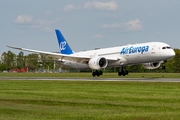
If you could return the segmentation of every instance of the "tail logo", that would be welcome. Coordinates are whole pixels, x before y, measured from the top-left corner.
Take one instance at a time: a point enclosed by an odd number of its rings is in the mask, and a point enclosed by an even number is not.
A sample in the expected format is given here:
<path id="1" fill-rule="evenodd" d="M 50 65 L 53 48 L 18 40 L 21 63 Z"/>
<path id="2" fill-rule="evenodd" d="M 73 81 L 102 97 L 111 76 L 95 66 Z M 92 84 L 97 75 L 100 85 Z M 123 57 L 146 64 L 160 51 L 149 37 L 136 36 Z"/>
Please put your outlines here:
<path id="1" fill-rule="evenodd" d="M 60 49 L 61 51 L 66 49 L 66 43 L 67 45 L 66 41 L 62 42 L 61 42 L 59 46 L 60 46 Z"/>

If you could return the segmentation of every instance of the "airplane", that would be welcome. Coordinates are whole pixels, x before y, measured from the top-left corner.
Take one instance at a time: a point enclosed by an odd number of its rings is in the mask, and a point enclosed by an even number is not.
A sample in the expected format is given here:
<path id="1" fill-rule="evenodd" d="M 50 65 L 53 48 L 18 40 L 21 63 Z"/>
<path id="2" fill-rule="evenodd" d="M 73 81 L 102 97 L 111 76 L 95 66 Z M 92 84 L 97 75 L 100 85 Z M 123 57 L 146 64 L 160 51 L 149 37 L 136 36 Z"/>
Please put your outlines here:
<path id="1" fill-rule="evenodd" d="M 63 36 L 60 30 L 57 29 L 55 30 L 59 46 L 60 52 L 56 53 L 23 48 L 11 46 L 7 46 L 7 47 L 20 50 L 23 51 L 33 52 L 46 55 L 51 57 L 58 60 L 57 61 L 57 62 L 62 65 L 67 67 L 81 70 L 84 69 L 92 69 L 92 75 L 93 77 L 102 75 L 103 73 L 102 69 L 108 68 L 111 67 L 117 67 L 119 68 L 118 73 L 119 76 L 124 76 L 129 74 L 129 70 L 126 70 L 126 66 L 140 64 L 142 64 L 143 67 L 147 69 L 157 69 L 162 64 L 163 64 L 162 68 L 165 69 L 165 67 L 164 63 L 175 56 L 175 53 L 173 49 L 168 44 L 161 42 L 149 42 L 137 44 L 133 44 L 122 46 L 113 47 L 98 49 L 85 51 L 77 52 L 72 51 L 68 43 Z"/>

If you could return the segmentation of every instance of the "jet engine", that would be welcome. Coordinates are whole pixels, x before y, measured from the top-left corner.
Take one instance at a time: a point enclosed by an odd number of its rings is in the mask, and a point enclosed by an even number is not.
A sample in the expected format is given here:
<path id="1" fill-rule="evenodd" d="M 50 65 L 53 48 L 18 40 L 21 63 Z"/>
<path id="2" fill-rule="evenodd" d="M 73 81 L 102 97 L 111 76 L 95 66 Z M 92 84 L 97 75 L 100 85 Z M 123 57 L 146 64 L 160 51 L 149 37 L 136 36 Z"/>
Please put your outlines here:
<path id="1" fill-rule="evenodd" d="M 144 63 L 142 64 L 144 68 L 149 69 L 156 69 L 161 66 L 159 65 L 162 63 L 158 62 L 154 62 L 156 63 Z"/>
<path id="2" fill-rule="evenodd" d="M 88 63 L 89 67 L 94 70 L 99 70 L 107 67 L 108 63 L 107 59 L 103 57 L 93 57 L 95 58 L 91 58 Z"/>

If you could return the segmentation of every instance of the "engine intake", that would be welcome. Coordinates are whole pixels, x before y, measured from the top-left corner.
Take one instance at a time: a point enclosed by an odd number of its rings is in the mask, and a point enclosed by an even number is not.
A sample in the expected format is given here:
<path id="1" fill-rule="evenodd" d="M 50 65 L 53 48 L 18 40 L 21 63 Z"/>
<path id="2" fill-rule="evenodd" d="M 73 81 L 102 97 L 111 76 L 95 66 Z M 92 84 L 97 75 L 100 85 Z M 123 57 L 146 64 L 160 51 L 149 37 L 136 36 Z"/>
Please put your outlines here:
<path id="1" fill-rule="evenodd" d="M 158 62 L 154 62 L 156 63 L 144 63 L 142 64 L 144 68 L 149 69 L 156 69 L 161 66 L 159 65 L 162 63 Z"/>
<path id="2" fill-rule="evenodd" d="M 94 57 L 96 58 L 91 58 L 88 63 L 89 67 L 94 70 L 99 70 L 107 67 L 108 63 L 107 59 L 103 57 Z"/>

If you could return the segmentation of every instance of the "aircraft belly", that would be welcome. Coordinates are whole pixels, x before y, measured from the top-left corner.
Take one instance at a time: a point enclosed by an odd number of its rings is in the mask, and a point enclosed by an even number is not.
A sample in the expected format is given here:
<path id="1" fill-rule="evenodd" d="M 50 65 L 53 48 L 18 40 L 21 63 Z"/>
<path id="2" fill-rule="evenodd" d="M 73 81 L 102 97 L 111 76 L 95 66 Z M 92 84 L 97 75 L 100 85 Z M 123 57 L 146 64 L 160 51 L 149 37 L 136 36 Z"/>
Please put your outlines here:
<path id="1" fill-rule="evenodd" d="M 128 64 L 134 64 L 132 63 L 142 62 L 141 55 L 135 55 L 131 54 L 131 56 L 129 53 L 128 55 L 124 55 L 124 58 L 127 60 Z"/>
<path id="2" fill-rule="evenodd" d="M 145 53 L 143 54 L 133 54 L 135 55 L 132 54 L 124 55 L 124 58 L 127 60 L 128 64 L 134 64 L 145 63 L 153 60 L 153 61 L 157 59 L 158 58 L 150 55 L 151 54 Z"/>
<path id="3" fill-rule="evenodd" d="M 62 65 L 70 68 L 79 69 L 89 69 L 89 68 L 88 64 L 82 63 L 73 62 L 69 61 L 67 61 L 60 64 Z"/>
<path id="4" fill-rule="evenodd" d="M 128 55 L 124 56 L 127 60 L 128 64 L 133 64 L 146 63 L 156 61 L 160 61 L 164 58 L 163 57 L 156 53 L 156 54 L 151 55 L 153 54 L 146 54 L 132 55 Z"/>
<path id="5" fill-rule="evenodd" d="M 124 66 L 122 65 L 118 62 L 112 62 L 114 63 L 109 63 L 107 67 L 107 68 L 110 67 L 115 67 Z M 124 63 L 124 65 L 125 65 L 125 64 Z"/>

